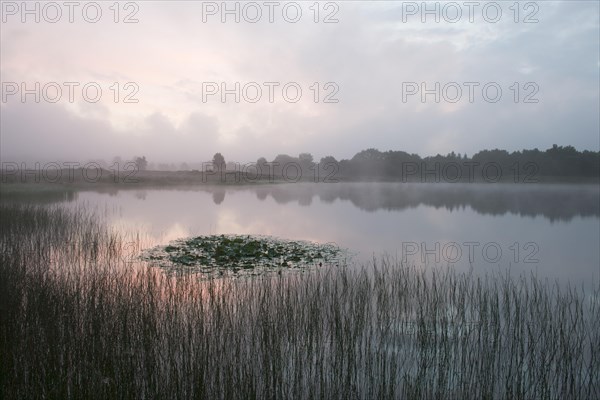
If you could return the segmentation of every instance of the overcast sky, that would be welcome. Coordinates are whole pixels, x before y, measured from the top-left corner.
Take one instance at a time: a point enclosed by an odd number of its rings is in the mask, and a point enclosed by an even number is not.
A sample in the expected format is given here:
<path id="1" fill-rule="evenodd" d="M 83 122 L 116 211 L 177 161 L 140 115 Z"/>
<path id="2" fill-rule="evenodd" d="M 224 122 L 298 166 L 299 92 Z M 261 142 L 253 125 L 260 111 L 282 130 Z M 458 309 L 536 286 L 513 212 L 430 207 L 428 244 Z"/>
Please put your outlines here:
<path id="1" fill-rule="evenodd" d="M 273 5 L 239 3 L 240 23 L 235 23 L 235 15 L 221 15 L 221 3 L 163 1 L 122 3 L 117 17 L 111 2 L 99 2 L 102 15 L 95 24 L 95 5 L 73 8 L 73 23 L 69 22 L 69 8 L 58 2 L 62 16 L 58 19 L 56 6 L 41 7 L 39 24 L 28 14 L 22 15 L 21 2 L 2 2 L 1 46 L 1 160 L 78 161 L 144 155 L 152 162 L 196 162 L 209 160 L 216 151 L 222 152 L 227 160 L 254 161 L 261 156 L 271 159 L 281 153 L 311 152 L 317 160 L 325 155 L 348 159 L 361 149 L 399 150 L 426 155 L 455 151 L 470 154 L 485 148 L 521 149 L 550 147 L 554 143 L 599 151 L 600 2 L 596 1 L 553 1 L 521 2 L 518 15 L 512 1 L 495 3 L 483 10 L 484 1 L 470 9 L 462 3 L 461 17 L 455 7 L 439 1 L 440 22 L 431 14 L 422 15 L 421 2 L 322 2 L 315 8 L 312 1 Z M 236 81 L 240 86 L 240 103 L 235 103 L 235 94 L 228 94 L 222 103 L 221 93 L 210 94 L 222 84 L 235 91 Z M 428 90 L 440 85 L 440 103 L 429 93 L 422 102 L 421 93 L 410 94 L 424 82 Z M 35 83 L 40 82 L 40 102 L 31 94 L 22 99 L 21 84 L 35 91 Z M 75 82 L 73 103 L 69 101 L 69 88 L 63 82 Z M 103 90 L 98 102 L 93 103 L 96 86 Z M 130 98 L 138 103 L 124 103 L 125 96 L 137 90 Z M 63 96 L 53 104 L 57 85 Z M 138 23 L 122 23 L 128 15 Z M 82 87 L 87 84 L 88 101 L 83 96 Z M 503 96 L 494 103 L 498 86 Z M 296 20 L 297 4 L 301 5 L 301 16 Z M 338 103 L 323 102 L 327 95 Z M 269 87 L 273 88 L 273 103 L 269 98 Z M 469 98 L 469 87 L 473 88 L 473 103 Z M 481 91 L 487 83 L 487 99 Z M 498 18 L 496 5 L 500 5 L 502 13 Z M 463 91 L 457 101 L 457 86 Z M 298 86 L 303 93 L 296 101 Z M 257 100 L 257 86 L 263 95 Z M 114 98 L 118 86 L 119 100 Z"/>

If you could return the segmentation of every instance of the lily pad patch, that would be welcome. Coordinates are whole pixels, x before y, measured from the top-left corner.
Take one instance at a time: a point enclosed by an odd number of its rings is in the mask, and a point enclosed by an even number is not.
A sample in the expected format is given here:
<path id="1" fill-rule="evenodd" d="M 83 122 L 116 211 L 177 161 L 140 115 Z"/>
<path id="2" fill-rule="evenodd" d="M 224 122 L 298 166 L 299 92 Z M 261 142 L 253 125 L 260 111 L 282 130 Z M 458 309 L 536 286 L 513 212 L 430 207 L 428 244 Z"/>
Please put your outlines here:
<path id="1" fill-rule="evenodd" d="M 322 244 L 304 241 L 297 241 L 285 240 L 268 236 L 230 235 L 210 235 L 176 240 L 165 246 L 158 246 L 144 251 L 140 259 L 156 263 L 162 267 L 193 272 L 217 273 L 217 274 L 245 272 L 258 273 L 270 270 L 275 270 L 295 268 L 303 268 L 316 265 L 326 265 L 339 264 L 341 259 L 348 254 L 336 245 L 331 243 Z"/>

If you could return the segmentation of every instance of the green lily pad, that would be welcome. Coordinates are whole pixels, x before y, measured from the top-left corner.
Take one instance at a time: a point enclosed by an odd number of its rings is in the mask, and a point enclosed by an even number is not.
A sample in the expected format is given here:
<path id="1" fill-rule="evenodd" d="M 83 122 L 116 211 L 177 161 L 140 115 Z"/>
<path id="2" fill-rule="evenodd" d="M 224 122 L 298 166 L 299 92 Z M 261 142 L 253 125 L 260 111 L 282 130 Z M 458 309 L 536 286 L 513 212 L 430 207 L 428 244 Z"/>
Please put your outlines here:
<path id="1" fill-rule="evenodd" d="M 348 257 L 347 251 L 341 249 L 335 244 L 322 244 L 310 242 L 290 241 L 267 236 L 217 235 L 209 235 L 177 240 L 166 245 L 148 249 L 142 253 L 141 259 L 157 263 L 164 268 L 178 269 L 185 268 L 189 271 L 211 273 L 217 272 L 219 276 L 228 271 L 237 275 L 244 271 L 262 271 L 308 267 L 314 265 L 339 264 L 339 259 Z"/>

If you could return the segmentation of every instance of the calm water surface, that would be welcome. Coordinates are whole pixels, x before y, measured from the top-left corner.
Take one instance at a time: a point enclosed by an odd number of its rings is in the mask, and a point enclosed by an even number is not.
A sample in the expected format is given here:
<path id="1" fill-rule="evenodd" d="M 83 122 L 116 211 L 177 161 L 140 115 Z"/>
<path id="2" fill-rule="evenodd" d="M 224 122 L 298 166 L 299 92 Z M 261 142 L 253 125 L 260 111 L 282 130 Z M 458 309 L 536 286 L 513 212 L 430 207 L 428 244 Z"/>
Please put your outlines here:
<path id="1" fill-rule="evenodd" d="M 368 263 L 376 256 L 387 255 L 405 263 L 424 266 L 451 266 L 459 270 L 490 271 L 494 270 L 531 271 L 550 279 L 569 279 L 574 282 L 597 282 L 600 275 L 600 188 L 596 185 L 539 184 L 533 185 L 362 183 L 317 184 L 316 183 L 244 186 L 188 187 L 134 190 L 83 191 L 53 200 L 72 206 L 86 205 L 106 213 L 111 224 L 118 229 L 143 231 L 151 244 L 164 244 L 173 239 L 196 235 L 217 234 L 250 234 L 271 235 L 288 239 L 333 242 L 355 253 L 354 260 L 358 263 Z"/>

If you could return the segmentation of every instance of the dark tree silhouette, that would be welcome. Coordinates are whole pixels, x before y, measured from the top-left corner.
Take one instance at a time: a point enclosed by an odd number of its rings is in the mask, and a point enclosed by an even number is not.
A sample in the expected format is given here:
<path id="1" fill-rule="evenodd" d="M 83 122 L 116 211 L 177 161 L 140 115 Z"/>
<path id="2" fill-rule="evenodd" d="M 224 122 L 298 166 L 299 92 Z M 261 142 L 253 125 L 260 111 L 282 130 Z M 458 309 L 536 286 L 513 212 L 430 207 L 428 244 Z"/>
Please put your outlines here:
<path id="1" fill-rule="evenodd" d="M 145 171 L 147 168 L 148 163 L 145 156 L 141 156 L 143 157 L 135 157 L 134 160 L 136 166 L 139 171 Z"/>
<path id="2" fill-rule="evenodd" d="M 464 178 L 474 174 L 476 180 L 501 170 L 499 178 L 506 181 L 533 182 L 543 178 L 549 179 L 560 178 L 587 178 L 600 176 L 600 152 L 585 150 L 581 152 L 570 146 L 554 146 L 543 152 L 537 149 L 509 152 L 501 149 L 481 150 L 469 158 L 466 153 L 462 157 L 454 151 L 444 156 L 439 154 L 423 158 L 416 154 L 411 154 L 401 151 L 392 151 L 382 152 L 373 148 L 361 151 L 349 160 L 338 161 L 340 176 L 349 178 L 370 179 L 385 179 L 400 180 L 406 178 L 406 172 L 410 171 L 411 178 L 419 181 L 424 174 L 432 179 L 436 174 L 442 174 L 448 167 L 453 176 L 459 167 L 458 175 Z"/>
<path id="3" fill-rule="evenodd" d="M 557 179 L 584 178 L 598 178 L 600 174 L 600 151 L 578 151 L 572 146 L 554 146 L 544 151 L 536 149 L 509 152 L 501 149 L 481 150 L 469 158 L 466 153 L 461 154 L 453 151 L 444 156 L 439 154 L 425 157 L 396 150 L 384 152 L 371 148 L 359 152 L 351 158 L 338 161 L 331 156 L 324 157 L 320 160 L 319 168 L 323 169 L 324 165 L 336 164 L 334 168 L 336 176 L 349 179 L 388 180 L 440 181 L 446 179 L 450 181 L 495 180 L 490 178 L 497 175 L 498 181 L 532 183 L 543 180 L 548 181 Z M 274 172 L 279 173 L 288 163 L 295 163 L 304 168 L 313 165 L 312 155 L 303 152 L 298 158 L 281 153 L 271 162 L 275 163 Z M 262 156 L 256 163 L 262 167 L 268 162 Z"/>
<path id="4" fill-rule="evenodd" d="M 269 167 L 268 167 L 266 158 L 262 157 L 261 157 L 256 161 L 257 172 L 260 176 L 264 176 L 269 175 Z"/>
<path id="5" fill-rule="evenodd" d="M 260 157 L 257 161 L 257 165 L 261 165 L 260 166 L 267 164 L 267 162 L 266 158 L 262 157 Z"/>
<path id="6" fill-rule="evenodd" d="M 313 161 L 313 156 L 309 153 L 300 153 L 298 158 L 301 164 L 309 166 L 312 165 Z"/>
<path id="7" fill-rule="evenodd" d="M 226 167 L 226 163 L 224 158 L 222 154 L 218 152 L 213 157 L 213 161 L 212 159 L 213 164 L 213 168 L 217 171 L 224 171 Z"/>

